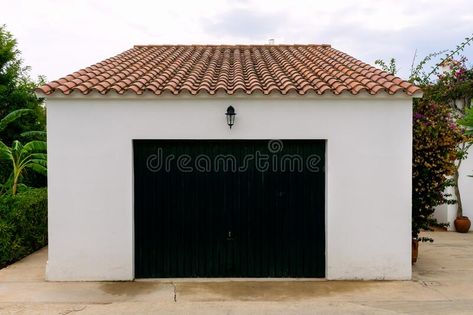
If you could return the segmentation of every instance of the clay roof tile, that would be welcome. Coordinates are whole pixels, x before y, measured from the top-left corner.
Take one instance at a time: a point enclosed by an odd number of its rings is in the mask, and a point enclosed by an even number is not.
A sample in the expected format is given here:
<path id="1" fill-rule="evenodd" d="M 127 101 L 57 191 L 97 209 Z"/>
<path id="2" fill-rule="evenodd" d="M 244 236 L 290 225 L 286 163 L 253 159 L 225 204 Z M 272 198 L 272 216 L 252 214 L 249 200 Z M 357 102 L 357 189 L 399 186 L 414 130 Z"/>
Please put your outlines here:
<path id="1" fill-rule="evenodd" d="M 187 93 L 194 95 L 204 92 L 211 95 L 223 92 L 228 94 L 243 93 L 247 94 L 260 93 L 267 95 L 272 93 L 289 94 L 294 93 L 303 95 L 308 93 L 323 94 L 328 92 L 339 94 L 347 92 L 357 94 L 361 91 L 376 94 L 383 91 L 388 94 L 394 94 L 400 92 L 410 95 L 420 92 L 419 88 L 410 83 L 356 59 L 327 45 L 141 45 L 40 87 L 35 90 L 40 94 L 49 95 L 56 93 L 69 94 L 73 91 L 84 94 L 94 91 L 104 94 L 113 91 L 119 94 L 132 93 L 138 94 L 151 93 L 157 95 Z"/>

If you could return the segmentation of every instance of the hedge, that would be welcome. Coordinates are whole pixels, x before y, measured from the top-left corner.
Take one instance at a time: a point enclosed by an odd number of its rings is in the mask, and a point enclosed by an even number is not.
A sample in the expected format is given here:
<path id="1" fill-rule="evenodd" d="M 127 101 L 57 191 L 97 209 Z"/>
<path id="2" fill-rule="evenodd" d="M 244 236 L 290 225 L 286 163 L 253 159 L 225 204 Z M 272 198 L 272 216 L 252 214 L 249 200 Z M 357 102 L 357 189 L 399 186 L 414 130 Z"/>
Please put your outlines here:
<path id="1" fill-rule="evenodd" d="M 47 188 L 29 188 L 19 192 L 14 196 L 7 194 L 0 197 L 0 268 L 16 261 L 41 248 L 47 244 Z"/>

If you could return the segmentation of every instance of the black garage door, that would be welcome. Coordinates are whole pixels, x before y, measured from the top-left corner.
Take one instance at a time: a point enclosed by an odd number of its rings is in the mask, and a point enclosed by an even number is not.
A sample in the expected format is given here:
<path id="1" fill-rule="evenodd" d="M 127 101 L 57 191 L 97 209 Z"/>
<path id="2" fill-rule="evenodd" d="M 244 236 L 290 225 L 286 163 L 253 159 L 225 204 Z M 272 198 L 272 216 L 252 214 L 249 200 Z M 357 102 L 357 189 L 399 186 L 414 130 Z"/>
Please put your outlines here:
<path id="1" fill-rule="evenodd" d="M 325 142 L 318 140 L 134 140 L 135 258 L 135 278 L 174 277 L 324 277 L 325 271 L 324 197 L 325 193 Z"/>

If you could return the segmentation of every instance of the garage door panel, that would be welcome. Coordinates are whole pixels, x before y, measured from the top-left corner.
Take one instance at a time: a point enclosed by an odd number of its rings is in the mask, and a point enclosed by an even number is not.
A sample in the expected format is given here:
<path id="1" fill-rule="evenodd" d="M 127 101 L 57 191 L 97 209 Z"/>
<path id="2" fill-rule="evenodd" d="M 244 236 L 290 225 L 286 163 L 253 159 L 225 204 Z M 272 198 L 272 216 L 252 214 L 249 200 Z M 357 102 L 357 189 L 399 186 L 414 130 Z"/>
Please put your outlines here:
<path id="1" fill-rule="evenodd" d="M 135 209 L 135 276 L 139 278 L 162 277 L 323 277 L 325 268 L 324 209 L 325 181 L 324 166 L 325 142 L 312 140 L 284 140 L 284 149 L 270 156 L 280 158 L 285 154 L 296 154 L 305 158 L 314 153 L 321 157 L 319 172 L 295 172 L 272 169 L 263 172 L 250 163 L 248 168 L 243 170 L 224 170 L 213 164 L 210 172 L 184 172 L 176 167 L 166 170 L 150 170 L 149 159 L 161 149 L 163 156 L 174 155 L 175 161 L 179 156 L 188 155 L 192 161 L 203 154 L 213 161 L 219 155 L 233 155 L 240 164 L 245 157 L 258 151 L 268 154 L 268 140 L 254 140 L 222 141 L 218 140 L 134 140 Z"/>

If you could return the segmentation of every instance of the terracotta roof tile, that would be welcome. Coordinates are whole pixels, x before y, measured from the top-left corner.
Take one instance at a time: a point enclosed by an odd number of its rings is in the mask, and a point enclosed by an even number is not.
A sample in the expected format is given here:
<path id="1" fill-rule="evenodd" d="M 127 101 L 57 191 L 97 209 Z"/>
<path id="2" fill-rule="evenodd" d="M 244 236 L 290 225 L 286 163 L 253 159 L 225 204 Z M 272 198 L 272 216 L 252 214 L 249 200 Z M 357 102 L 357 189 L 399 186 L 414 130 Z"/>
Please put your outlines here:
<path id="1" fill-rule="evenodd" d="M 339 94 L 346 93 L 357 94 L 364 90 L 370 94 L 376 94 L 382 91 L 388 94 L 404 93 L 410 95 L 420 92 L 419 88 L 410 83 L 360 61 L 327 45 L 151 45 L 149 46 L 137 46 L 118 55 L 39 87 L 36 91 L 45 95 L 79 93 L 86 95 L 94 91 L 104 95 L 112 91 L 120 95 L 129 92 L 137 94 L 150 93 L 157 95 L 165 93 L 175 94 L 188 93 L 195 95 L 202 92 L 213 95 L 221 91 L 230 95 L 237 93 L 261 93 L 266 95 L 272 93 L 288 94 L 292 93 L 302 95 L 310 93 L 321 94 L 328 93 Z"/>

